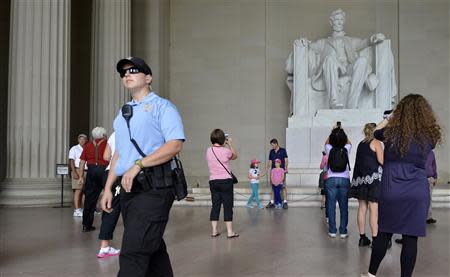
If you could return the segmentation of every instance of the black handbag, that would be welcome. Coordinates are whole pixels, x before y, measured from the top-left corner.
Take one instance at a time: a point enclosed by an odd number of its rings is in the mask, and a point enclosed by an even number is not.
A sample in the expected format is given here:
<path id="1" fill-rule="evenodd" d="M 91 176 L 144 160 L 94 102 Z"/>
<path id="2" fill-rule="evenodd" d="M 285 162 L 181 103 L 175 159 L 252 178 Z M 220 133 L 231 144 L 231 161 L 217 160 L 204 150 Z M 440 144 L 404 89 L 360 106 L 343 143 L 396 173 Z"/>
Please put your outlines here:
<path id="1" fill-rule="evenodd" d="M 174 191 L 176 200 L 180 201 L 180 200 L 184 199 L 188 195 L 187 184 L 182 164 L 180 160 L 175 156 L 171 161 L 171 165 L 173 182 Z"/>
<path id="2" fill-rule="evenodd" d="M 217 160 L 227 172 L 231 177 L 233 184 L 235 184 L 239 182 L 236 176 L 230 171 L 226 168 L 218 158 L 215 153 L 212 147 L 211 148 L 211 149 L 214 155 Z"/>

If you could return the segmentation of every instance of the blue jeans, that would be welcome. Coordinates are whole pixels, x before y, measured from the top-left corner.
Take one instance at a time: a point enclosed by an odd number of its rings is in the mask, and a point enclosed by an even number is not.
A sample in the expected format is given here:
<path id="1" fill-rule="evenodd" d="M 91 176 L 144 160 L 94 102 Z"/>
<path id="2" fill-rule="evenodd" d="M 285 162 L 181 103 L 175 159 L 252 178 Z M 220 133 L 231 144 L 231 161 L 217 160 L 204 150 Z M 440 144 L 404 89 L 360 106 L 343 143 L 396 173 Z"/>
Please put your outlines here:
<path id="1" fill-rule="evenodd" d="M 350 182 L 350 180 L 346 178 L 332 177 L 327 179 L 325 187 L 327 200 L 326 207 L 328 218 L 329 233 L 335 234 L 337 232 L 336 225 L 336 200 L 339 204 L 340 216 L 340 221 L 339 234 L 347 234 L 348 214 L 348 193 Z"/>
<path id="2" fill-rule="evenodd" d="M 254 200 L 259 208 L 261 205 L 259 198 L 259 183 L 250 183 L 252 191 L 252 192 L 248 200 L 247 205 L 252 205 L 253 200 Z"/>
<path id="3" fill-rule="evenodd" d="M 283 187 L 283 185 L 281 184 L 276 186 L 272 184 L 272 186 L 274 194 L 274 199 L 275 205 L 282 204 L 281 194 L 280 194 Z"/>

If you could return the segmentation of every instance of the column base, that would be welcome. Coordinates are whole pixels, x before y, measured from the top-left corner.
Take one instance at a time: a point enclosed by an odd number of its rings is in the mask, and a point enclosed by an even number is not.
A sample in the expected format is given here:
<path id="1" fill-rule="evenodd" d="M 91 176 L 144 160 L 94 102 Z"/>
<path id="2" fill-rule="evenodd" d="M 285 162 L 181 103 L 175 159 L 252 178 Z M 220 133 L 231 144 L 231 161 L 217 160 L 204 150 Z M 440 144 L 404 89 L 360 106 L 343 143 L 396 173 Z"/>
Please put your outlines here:
<path id="1" fill-rule="evenodd" d="M 61 178 L 8 178 L 0 182 L 0 206 L 28 207 L 29 206 L 61 206 Z M 71 205 L 73 197 L 70 179 L 66 178 L 64 180 L 63 205 Z"/>

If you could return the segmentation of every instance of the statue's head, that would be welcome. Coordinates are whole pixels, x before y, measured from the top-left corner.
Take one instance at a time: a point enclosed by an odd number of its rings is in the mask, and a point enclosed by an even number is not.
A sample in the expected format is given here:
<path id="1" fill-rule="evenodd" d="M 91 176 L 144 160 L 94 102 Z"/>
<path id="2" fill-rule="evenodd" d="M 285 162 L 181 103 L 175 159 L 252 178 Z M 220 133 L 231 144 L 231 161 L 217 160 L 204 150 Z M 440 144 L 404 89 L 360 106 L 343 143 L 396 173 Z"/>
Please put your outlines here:
<path id="1" fill-rule="evenodd" d="M 343 31 L 344 26 L 345 22 L 345 16 L 346 16 L 345 12 L 341 9 L 337 9 L 332 12 L 329 18 L 330 24 L 335 32 L 339 32 Z"/>

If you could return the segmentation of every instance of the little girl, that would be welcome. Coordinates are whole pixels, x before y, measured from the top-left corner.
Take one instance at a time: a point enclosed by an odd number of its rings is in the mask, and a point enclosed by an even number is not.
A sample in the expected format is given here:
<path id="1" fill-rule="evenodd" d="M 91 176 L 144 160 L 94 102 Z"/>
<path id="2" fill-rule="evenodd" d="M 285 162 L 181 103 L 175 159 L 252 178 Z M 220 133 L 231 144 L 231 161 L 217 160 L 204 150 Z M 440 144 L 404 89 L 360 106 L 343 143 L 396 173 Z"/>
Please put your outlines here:
<path id="1" fill-rule="evenodd" d="M 275 168 L 272 169 L 271 174 L 271 180 L 273 192 L 274 192 L 275 208 L 280 209 L 282 208 L 282 201 L 280 193 L 283 187 L 284 178 L 285 174 L 285 170 L 279 166 L 281 165 L 281 159 L 276 159 L 275 162 Z"/>
<path id="2" fill-rule="evenodd" d="M 259 167 L 260 161 L 254 158 L 251 162 L 249 171 L 248 176 L 250 183 L 252 191 L 252 193 L 249 198 L 247 203 L 247 207 L 249 208 L 253 208 L 252 202 L 254 200 L 256 204 L 259 209 L 263 209 L 264 208 L 261 204 L 259 198 L 259 179 L 265 175 L 261 173 Z"/>

